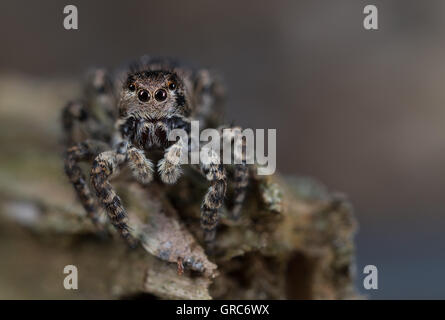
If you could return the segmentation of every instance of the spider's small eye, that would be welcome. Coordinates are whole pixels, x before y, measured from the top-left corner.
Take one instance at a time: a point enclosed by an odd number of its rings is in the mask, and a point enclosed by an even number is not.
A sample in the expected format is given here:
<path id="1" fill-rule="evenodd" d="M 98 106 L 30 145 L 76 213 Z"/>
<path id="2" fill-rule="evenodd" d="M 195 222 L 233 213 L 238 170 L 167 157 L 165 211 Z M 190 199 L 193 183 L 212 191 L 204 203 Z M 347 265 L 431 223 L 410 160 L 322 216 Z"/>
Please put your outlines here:
<path id="1" fill-rule="evenodd" d="M 160 89 L 156 91 L 155 95 L 155 99 L 158 101 L 164 101 L 167 97 L 167 92 L 165 90 L 161 89 Z"/>
<path id="2" fill-rule="evenodd" d="M 172 82 L 169 82 L 168 86 L 170 90 L 175 90 L 177 87 L 176 83 L 174 81 L 170 81 Z"/>
<path id="3" fill-rule="evenodd" d="M 136 90 L 136 86 L 132 83 L 130 85 L 129 83 L 128 89 L 133 92 L 134 91 Z"/>
<path id="4" fill-rule="evenodd" d="M 138 99 L 143 102 L 145 102 L 149 100 L 150 96 L 148 92 L 149 91 L 144 90 L 140 90 L 138 93 Z"/>

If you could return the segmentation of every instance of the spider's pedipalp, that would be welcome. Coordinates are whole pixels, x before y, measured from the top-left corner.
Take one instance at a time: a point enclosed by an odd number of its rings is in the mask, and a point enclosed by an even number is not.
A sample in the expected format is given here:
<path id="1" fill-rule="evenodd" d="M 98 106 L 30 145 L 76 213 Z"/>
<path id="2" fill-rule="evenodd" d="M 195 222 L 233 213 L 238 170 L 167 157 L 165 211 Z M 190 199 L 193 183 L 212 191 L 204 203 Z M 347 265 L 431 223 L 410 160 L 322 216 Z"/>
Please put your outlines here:
<path id="1" fill-rule="evenodd" d="M 148 159 L 146 157 L 143 151 L 134 147 L 130 147 L 127 151 L 127 157 L 128 165 L 132 172 L 134 178 L 142 184 L 147 184 L 153 180 L 153 163 Z"/>
<path id="2" fill-rule="evenodd" d="M 181 164 L 181 160 L 183 156 L 184 148 L 183 143 L 181 139 L 180 139 L 168 148 L 165 153 L 163 158 L 159 161 L 158 165 L 158 169 L 161 179 L 164 183 L 171 184 L 175 183 L 182 174 Z"/>

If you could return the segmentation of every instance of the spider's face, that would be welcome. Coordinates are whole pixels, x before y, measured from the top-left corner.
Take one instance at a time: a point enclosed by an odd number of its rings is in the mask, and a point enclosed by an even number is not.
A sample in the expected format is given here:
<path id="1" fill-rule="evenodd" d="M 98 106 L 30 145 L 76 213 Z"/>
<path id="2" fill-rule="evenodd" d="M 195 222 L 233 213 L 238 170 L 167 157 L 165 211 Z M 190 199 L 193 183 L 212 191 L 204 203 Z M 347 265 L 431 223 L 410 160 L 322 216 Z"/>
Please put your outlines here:
<path id="1" fill-rule="evenodd" d="M 186 97 L 184 84 L 176 73 L 165 71 L 145 71 L 130 74 L 124 84 L 119 105 L 120 118 L 126 118 L 130 117 L 152 121 L 163 120 L 174 116 L 187 117 L 190 113 L 190 109 Z"/>

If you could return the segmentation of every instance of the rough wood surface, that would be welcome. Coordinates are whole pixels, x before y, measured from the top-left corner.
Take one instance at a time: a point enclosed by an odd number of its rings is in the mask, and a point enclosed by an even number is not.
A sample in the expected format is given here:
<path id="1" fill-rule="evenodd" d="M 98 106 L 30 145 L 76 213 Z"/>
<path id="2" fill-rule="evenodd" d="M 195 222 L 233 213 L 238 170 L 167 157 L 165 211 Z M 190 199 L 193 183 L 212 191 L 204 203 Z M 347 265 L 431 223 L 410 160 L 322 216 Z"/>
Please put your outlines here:
<path id="1" fill-rule="evenodd" d="M 291 298 L 347 299 L 357 297 L 353 287 L 354 265 L 354 249 L 353 238 L 356 226 L 349 203 L 342 196 L 329 193 L 323 186 L 311 179 L 275 176 L 264 179 L 253 179 L 242 218 L 237 224 L 223 218 L 211 256 L 206 254 L 199 225 L 199 206 L 207 183 L 191 172 L 176 185 L 167 187 L 157 183 L 145 188 L 128 182 L 124 176 L 114 182 L 128 209 L 134 231 L 142 240 L 142 246 L 130 250 L 112 231 L 112 237 L 103 239 L 97 236 L 92 225 L 86 219 L 62 170 L 59 119 L 60 109 L 67 100 L 76 96 L 79 90 L 74 81 L 33 79 L 16 76 L 0 77 L 0 192 L 0 298 L 146 298 L 203 299 L 220 298 L 243 299 L 282 299 Z M 63 266 L 77 265 L 79 272 L 79 290 L 69 291 L 63 288 Z"/>

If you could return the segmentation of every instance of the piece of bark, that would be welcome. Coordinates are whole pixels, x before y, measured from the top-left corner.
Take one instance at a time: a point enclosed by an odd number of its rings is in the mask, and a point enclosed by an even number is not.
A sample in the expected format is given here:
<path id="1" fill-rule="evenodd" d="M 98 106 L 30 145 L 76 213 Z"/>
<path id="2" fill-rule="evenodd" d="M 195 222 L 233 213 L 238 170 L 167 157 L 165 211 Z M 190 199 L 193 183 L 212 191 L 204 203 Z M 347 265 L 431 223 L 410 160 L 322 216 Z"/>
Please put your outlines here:
<path id="1" fill-rule="evenodd" d="M 210 298 L 249 299 L 315 298 L 320 299 L 345 299 L 357 297 L 354 288 L 354 249 L 353 238 L 356 226 L 349 203 L 341 196 L 329 193 L 324 187 L 310 179 L 283 178 L 278 175 L 263 179 L 256 177 L 252 178 L 242 218 L 236 224 L 223 216 L 218 232 L 212 257 L 205 254 L 199 219 L 199 206 L 208 184 L 202 177 L 190 172 L 174 186 L 166 186 L 155 182 L 145 189 L 122 178 L 113 182 L 127 207 L 135 234 L 142 239 L 142 246 L 133 250 L 128 249 L 112 230 L 110 238 L 100 239 L 74 197 L 74 193 L 63 173 L 58 115 L 61 107 L 68 99 L 76 96 L 77 86 L 69 81 L 46 81 L 42 79 L 29 79 L 11 76 L 0 79 L 0 141 L 3 147 L 0 160 L 0 262 L 0 298 L 135 298 L 144 297 L 206 299 Z M 63 267 L 69 263 L 79 267 L 79 291 L 68 291 L 63 288 Z M 231 194 L 230 189 L 227 200 L 230 204 Z"/>
<path id="2" fill-rule="evenodd" d="M 133 207 L 137 204 L 142 205 L 138 209 L 140 218 L 132 221 L 137 238 L 139 238 L 144 249 L 155 256 L 163 260 L 177 264 L 179 268 L 185 268 L 199 272 L 209 278 L 213 278 L 216 274 L 216 265 L 209 261 L 202 247 L 198 244 L 193 236 L 185 227 L 179 218 L 176 212 L 165 198 L 162 193 L 159 192 L 159 188 L 151 187 L 146 190 L 141 190 L 141 188 L 132 184 L 132 188 L 127 190 L 127 198 L 131 193 Z"/>

